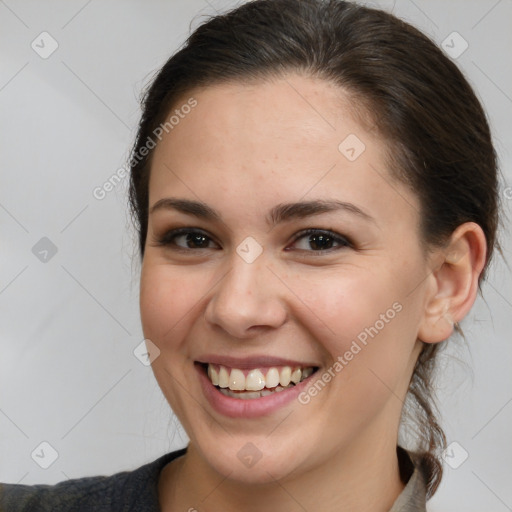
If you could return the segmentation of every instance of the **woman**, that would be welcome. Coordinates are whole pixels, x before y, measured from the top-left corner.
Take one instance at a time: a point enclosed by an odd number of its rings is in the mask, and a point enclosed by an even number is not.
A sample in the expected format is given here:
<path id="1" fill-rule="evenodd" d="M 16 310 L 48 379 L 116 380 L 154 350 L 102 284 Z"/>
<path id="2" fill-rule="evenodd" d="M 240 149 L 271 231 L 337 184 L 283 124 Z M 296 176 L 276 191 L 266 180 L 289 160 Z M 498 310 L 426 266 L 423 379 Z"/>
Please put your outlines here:
<path id="1" fill-rule="evenodd" d="M 137 138 L 131 157 L 130 203 L 138 229 L 142 263 L 140 303 L 143 327 L 157 383 L 191 439 L 188 446 L 129 473 L 71 480 L 52 486 L 4 485 L 2 499 L 5 510 L 207 510 L 296 510 L 421 511 L 441 480 L 440 454 L 446 443 L 429 395 L 436 354 L 473 305 L 495 246 L 498 220 L 496 158 L 483 108 L 459 70 L 425 35 L 389 14 L 340 1 L 257 0 L 204 23 L 163 67 L 147 91 Z M 401 419 L 411 406 L 415 408 L 418 436 L 410 446 L 398 442 Z"/>

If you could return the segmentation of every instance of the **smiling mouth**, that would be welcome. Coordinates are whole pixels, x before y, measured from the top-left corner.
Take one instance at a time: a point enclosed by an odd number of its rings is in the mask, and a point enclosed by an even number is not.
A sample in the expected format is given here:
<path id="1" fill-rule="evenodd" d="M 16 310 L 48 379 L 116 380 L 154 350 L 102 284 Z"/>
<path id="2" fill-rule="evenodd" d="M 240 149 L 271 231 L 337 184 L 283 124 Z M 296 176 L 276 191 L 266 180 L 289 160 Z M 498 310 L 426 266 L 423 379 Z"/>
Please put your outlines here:
<path id="1" fill-rule="evenodd" d="M 308 378 L 317 371 L 318 367 L 309 366 L 305 367 L 278 366 L 247 369 L 232 368 L 217 364 L 205 363 L 199 363 L 212 384 L 219 392 L 228 397 L 248 400 L 262 398 L 291 388 Z"/>

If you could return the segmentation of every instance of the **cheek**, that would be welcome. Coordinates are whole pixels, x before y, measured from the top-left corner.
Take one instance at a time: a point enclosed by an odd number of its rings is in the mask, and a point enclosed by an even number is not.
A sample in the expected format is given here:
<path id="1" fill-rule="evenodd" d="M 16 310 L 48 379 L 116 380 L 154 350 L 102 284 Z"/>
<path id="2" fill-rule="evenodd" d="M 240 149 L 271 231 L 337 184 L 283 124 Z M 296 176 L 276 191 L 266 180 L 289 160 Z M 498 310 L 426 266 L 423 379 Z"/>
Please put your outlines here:
<path id="1" fill-rule="evenodd" d="M 141 273 L 140 292 L 140 303 L 141 319 L 144 337 L 152 341 L 160 350 L 160 356 L 155 359 L 151 365 L 155 378 L 172 409 L 182 420 L 186 429 L 191 431 L 186 419 L 187 395 L 183 396 L 181 390 L 186 388 L 187 379 L 183 366 L 183 358 L 181 354 L 187 350 L 185 342 L 197 316 L 194 306 L 198 305 L 204 290 L 199 288 L 199 280 L 194 279 L 194 274 L 182 268 L 156 263 L 149 257 L 143 264 Z"/>
<path id="2" fill-rule="evenodd" d="M 140 305 L 142 325 L 145 337 L 151 339 L 162 350 L 178 344 L 183 337 L 189 323 L 194 316 L 194 306 L 198 306 L 201 295 L 199 284 L 194 277 L 194 274 L 179 268 L 173 268 L 165 264 L 161 265 L 144 262 L 141 274 L 140 297 Z"/>
<path id="3" fill-rule="evenodd" d="M 339 362 L 332 372 L 343 377 L 335 379 L 336 383 L 346 385 L 349 381 L 361 391 L 380 378 L 394 388 L 409 363 L 409 357 L 415 341 L 417 308 L 406 295 L 408 279 L 404 272 L 395 271 L 390 267 L 372 270 L 353 267 L 343 272 L 313 279 L 306 277 L 296 279 L 294 290 L 308 307 L 302 320 L 307 324 L 313 336 L 321 345 L 330 368 L 337 361 Z"/>
<path id="4" fill-rule="evenodd" d="M 324 275 L 296 277 L 295 281 L 294 290 L 309 308 L 311 319 L 311 325 L 319 325 L 318 339 L 323 340 L 330 353 L 338 355 L 343 353 L 354 339 L 367 327 L 372 326 L 379 319 L 379 315 L 391 309 L 397 295 L 390 287 L 389 279 L 387 274 L 369 272 L 368 269 L 351 267 L 335 273 L 324 273 Z"/>

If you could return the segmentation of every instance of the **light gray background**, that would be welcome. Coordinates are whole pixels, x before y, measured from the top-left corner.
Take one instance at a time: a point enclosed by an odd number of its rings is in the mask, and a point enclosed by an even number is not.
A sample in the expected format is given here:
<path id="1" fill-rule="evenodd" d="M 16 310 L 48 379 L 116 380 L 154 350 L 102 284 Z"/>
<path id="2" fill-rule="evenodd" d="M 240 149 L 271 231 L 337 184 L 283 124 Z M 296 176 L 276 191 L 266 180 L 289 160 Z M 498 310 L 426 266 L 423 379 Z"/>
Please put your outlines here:
<path id="1" fill-rule="evenodd" d="M 186 443 L 187 439 L 156 384 L 151 371 L 132 354 L 143 338 L 138 309 L 138 261 L 126 207 L 126 179 L 102 200 L 94 199 L 93 189 L 103 184 L 125 163 L 139 117 L 138 96 L 152 74 L 184 40 L 203 17 L 233 6 L 234 2 L 197 0 L 151 1 L 22 1 L 0 0 L 0 32 L 2 63 L 0 74 L 1 133 L 0 144 L 1 166 L 0 209 L 1 240 L 0 289 L 1 338 L 0 365 L 0 481 L 34 484 L 132 469 Z M 510 271 L 498 256 L 481 298 L 463 324 L 470 349 L 454 341 L 441 361 L 440 397 L 443 422 L 449 442 L 457 441 L 470 456 L 457 470 L 448 466 L 441 489 L 429 505 L 429 511 L 512 511 L 512 346 L 510 339 L 512 300 Z M 399 0 L 372 2 L 425 30 L 439 45 L 455 30 L 470 44 L 457 60 L 487 108 L 505 178 L 504 187 L 511 186 L 512 112 L 512 0 L 464 0 L 454 1 Z M 30 46 L 46 30 L 60 45 L 52 55 L 43 60 Z M 42 237 L 50 238 L 58 253 L 42 263 L 31 250 Z M 52 451 L 39 444 L 46 441 L 59 455 L 49 469 L 42 469 L 31 456 L 42 464 Z M 505 255 L 510 262 L 510 241 L 503 235 Z M 508 213 L 512 202 L 502 190 L 503 206 Z"/>

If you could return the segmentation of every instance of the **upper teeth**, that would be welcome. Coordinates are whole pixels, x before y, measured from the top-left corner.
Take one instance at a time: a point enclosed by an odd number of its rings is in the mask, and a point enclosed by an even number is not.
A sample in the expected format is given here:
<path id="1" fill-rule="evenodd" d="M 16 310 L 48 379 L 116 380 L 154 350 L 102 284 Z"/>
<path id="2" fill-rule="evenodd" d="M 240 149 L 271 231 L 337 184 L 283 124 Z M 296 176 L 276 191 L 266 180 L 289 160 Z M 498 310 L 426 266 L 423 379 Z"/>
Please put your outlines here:
<path id="1" fill-rule="evenodd" d="M 221 365 L 217 366 L 210 364 L 208 366 L 208 375 L 213 385 L 223 388 L 228 388 L 235 391 L 258 391 L 264 388 L 274 388 L 279 385 L 284 387 L 292 383 L 296 384 L 308 377 L 313 373 L 313 367 L 302 368 L 298 367 L 293 368 L 289 366 L 279 367 L 281 368 L 273 367 L 266 369 L 250 369 L 246 376 L 243 371 L 235 368 L 229 369 Z"/>

